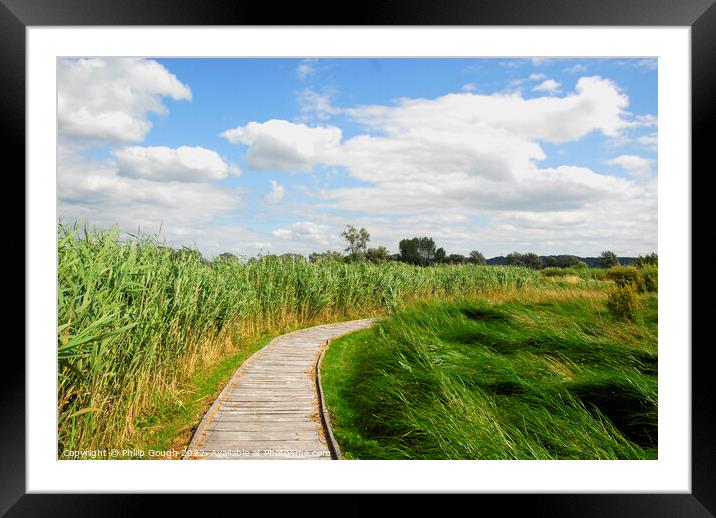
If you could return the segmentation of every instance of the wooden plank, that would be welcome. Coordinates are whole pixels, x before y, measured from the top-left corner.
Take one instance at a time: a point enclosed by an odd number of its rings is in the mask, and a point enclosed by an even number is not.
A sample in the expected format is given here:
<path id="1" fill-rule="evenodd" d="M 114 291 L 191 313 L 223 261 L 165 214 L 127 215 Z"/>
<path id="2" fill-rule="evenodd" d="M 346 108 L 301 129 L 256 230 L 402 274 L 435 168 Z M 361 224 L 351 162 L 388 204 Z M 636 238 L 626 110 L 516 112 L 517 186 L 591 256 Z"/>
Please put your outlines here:
<path id="1" fill-rule="evenodd" d="M 239 432 L 281 431 L 319 431 L 319 426 L 315 423 L 308 423 L 304 421 L 279 421 L 247 422 L 243 421 L 212 421 L 211 425 L 206 430 L 210 432 L 216 431 Z"/>
<path id="2" fill-rule="evenodd" d="M 268 422 L 307 423 L 306 414 L 278 414 L 274 413 L 258 414 L 237 413 L 219 414 L 218 416 L 208 424 L 210 425 L 214 423 L 234 422 L 235 423 L 248 423 Z"/>
<path id="3" fill-rule="evenodd" d="M 204 460 L 213 461 L 218 460 L 259 461 L 267 461 L 271 460 L 276 461 L 280 461 L 284 460 L 289 461 L 297 460 L 301 461 L 316 460 L 332 460 L 330 456 L 330 452 L 325 452 L 326 455 L 317 456 L 313 455 L 279 456 L 272 456 L 268 455 L 241 457 L 234 457 L 215 455 L 208 455 L 204 457 L 190 457 L 191 460 Z"/>
<path id="4" fill-rule="evenodd" d="M 267 429 L 269 430 L 251 431 L 240 431 L 212 430 L 210 436 L 212 443 L 225 441 L 235 443 L 258 441 L 263 441 L 298 442 L 313 442 L 320 443 L 321 439 L 316 429 L 310 430 L 279 430 Z"/>
<path id="5" fill-rule="evenodd" d="M 328 449 L 325 443 L 318 440 L 294 440 L 290 441 L 282 440 L 222 440 L 213 439 L 202 442 L 201 447 L 206 450 L 228 451 L 235 450 L 256 450 L 263 451 L 272 450 L 278 452 L 284 451 L 288 452 L 295 451 L 324 451 Z"/>

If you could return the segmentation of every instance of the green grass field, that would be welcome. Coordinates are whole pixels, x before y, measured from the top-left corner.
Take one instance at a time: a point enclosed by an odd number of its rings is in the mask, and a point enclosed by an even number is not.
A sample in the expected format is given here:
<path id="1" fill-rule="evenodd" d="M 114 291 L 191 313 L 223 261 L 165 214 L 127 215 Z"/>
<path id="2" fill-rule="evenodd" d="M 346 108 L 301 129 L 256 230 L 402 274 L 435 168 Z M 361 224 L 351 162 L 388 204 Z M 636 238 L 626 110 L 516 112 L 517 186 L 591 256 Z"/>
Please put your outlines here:
<path id="1" fill-rule="evenodd" d="M 419 303 L 390 315 L 372 329 L 348 335 L 333 342 L 325 355 L 322 371 L 323 383 L 335 435 L 346 459 L 657 459 L 657 294 L 640 294 L 634 321 L 616 321 L 605 308 L 608 282 L 579 277 L 566 281 L 563 275 L 540 288 L 517 290 L 510 293 L 455 302 L 433 301 Z"/>

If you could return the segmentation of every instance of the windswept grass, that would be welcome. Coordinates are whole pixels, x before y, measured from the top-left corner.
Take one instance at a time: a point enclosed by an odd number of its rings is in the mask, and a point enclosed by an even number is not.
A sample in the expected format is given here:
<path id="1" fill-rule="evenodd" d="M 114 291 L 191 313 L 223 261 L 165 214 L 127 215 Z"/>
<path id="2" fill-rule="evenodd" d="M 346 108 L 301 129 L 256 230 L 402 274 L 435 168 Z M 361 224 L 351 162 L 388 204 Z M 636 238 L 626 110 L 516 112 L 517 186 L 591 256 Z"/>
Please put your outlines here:
<path id="1" fill-rule="evenodd" d="M 605 291 L 559 290 L 526 290 L 479 301 L 419 303 L 382 320 L 375 328 L 346 336 L 333 342 L 323 361 L 323 384 L 337 440 L 347 458 L 374 459 L 652 459 L 657 457 L 657 295 L 643 295 L 636 322 L 615 322 L 605 309 Z"/>
<path id="2" fill-rule="evenodd" d="M 510 267 L 452 266 L 421 268 L 401 264 L 337 263 L 310 264 L 299 261 L 268 258 L 247 263 L 223 260 L 203 262 L 197 254 L 164 247 L 152 236 L 141 236 L 129 242 L 120 242 L 118 231 L 93 231 L 59 225 L 58 238 L 58 451 L 122 447 L 136 431 L 137 423 L 155 410 L 182 398 L 178 394 L 180 384 L 199 369 L 245 350 L 260 337 L 315 324 L 376 315 L 397 310 L 413 300 L 506 292 L 539 284 L 542 277 L 532 270 Z"/>

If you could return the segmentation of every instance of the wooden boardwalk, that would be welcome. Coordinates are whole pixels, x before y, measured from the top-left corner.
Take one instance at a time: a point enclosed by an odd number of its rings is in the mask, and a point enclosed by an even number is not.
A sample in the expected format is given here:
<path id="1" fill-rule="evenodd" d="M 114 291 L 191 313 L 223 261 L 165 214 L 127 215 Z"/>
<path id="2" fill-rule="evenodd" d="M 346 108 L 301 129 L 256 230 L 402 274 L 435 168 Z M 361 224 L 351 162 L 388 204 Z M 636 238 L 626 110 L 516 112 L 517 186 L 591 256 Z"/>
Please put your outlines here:
<path id="1" fill-rule="evenodd" d="M 274 459 L 278 460 L 305 459 L 330 460 L 331 456 L 322 420 L 316 380 L 316 363 L 327 341 L 347 333 L 369 327 L 374 319 L 364 319 L 303 329 L 277 337 L 241 365 L 202 420 L 193 437 L 185 459 L 212 459 L 239 460 Z"/>

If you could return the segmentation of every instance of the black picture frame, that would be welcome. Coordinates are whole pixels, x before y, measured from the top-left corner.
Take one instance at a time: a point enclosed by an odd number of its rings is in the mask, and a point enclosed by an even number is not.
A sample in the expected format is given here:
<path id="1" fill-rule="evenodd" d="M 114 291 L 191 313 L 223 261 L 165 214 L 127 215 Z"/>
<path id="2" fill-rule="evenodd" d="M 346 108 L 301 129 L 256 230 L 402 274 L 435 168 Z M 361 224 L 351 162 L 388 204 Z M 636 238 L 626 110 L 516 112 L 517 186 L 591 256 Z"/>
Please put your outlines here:
<path id="1" fill-rule="evenodd" d="M 651 26 L 687 26 L 691 28 L 692 92 L 692 169 L 713 174 L 713 154 L 708 130 L 714 115 L 713 93 L 716 89 L 716 7 L 713 0 L 602 0 L 598 1 L 570 0 L 531 1 L 527 0 L 437 0 L 363 1 L 352 9 L 345 3 L 322 4 L 286 3 L 277 8 L 276 4 L 222 0 L 199 1 L 181 0 L 0 0 L 0 109 L 6 156 L 25 170 L 25 29 L 29 26 L 153 25 L 444 25 Z M 652 517 L 713 516 L 716 511 L 716 431 L 710 356 L 711 339 L 692 343 L 692 492 L 688 494 L 583 494 L 480 495 L 481 503 L 496 503 L 503 513 L 522 508 L 537 516 L 647 516 Z M 25 384 L 24 353 L 5 361 L 14 368 L 2 370 L 0 446 L 4 447 L 0 462 L 0 513 L 10 516 L 125 515 L 146 505 L 143 498 L 120 495 L 96 495 L 25 494 Z M 353 504 L 341 503 L 340 509 L 369 510 L 369 505 L 356 503 L 357 496 L 352 495 Z M 704 315 L 706 305 L 692 305 L 692 315 Z M 185 507 L 186 499 L 174 494 L 171 501 Z M 692 234 L 702 221 L 692 214 Z M 689 344 L 668 344 L 674 347 L 684 347 Z M 25 280 L 31 274 L 25 265 Z M 420 497 L 412 501 L 422 507 Z"/>

